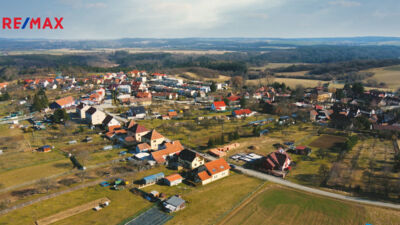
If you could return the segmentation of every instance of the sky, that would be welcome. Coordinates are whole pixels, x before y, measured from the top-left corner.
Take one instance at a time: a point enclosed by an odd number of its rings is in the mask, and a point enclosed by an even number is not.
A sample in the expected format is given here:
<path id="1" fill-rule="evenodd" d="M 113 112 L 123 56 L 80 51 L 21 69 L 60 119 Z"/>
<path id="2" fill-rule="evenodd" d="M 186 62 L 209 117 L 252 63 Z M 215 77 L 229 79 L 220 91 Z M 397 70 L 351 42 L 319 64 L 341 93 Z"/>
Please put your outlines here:
<path id="1" fill-rule="evenodd" d="M 0 38 L 37 38 L 60 39 L 107 39 L 130 38 L 173 38 L 196 37 L 276 37 L 285 38 L 330 37 L 379 36 L 391 36 L 400 37 L 400 0 L 394 0 L 97 0 L 8 0 L 3 2 L 0 8 L 0 17 L 63 17 L 63 30 L 6 30 L 0 29 Z"/>

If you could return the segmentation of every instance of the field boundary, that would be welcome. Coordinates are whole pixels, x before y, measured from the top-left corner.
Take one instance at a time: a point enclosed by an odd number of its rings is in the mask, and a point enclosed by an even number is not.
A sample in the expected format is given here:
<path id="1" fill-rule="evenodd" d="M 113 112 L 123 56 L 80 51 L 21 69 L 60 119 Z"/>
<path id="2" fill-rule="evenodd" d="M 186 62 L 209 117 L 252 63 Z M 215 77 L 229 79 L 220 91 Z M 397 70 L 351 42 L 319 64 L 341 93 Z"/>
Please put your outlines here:
<path id="1" fill-rule="evenodd" d="M 110 201 L 108 198 L 104 197 L 104 198 L 99 199 L 71 208 L 65 210 L 47 217 L 40 219 L 36 221 L 36 225 L 47 225 L 64 219 L 81 213 L 88 210 L 93 209 L 93 208 Z"/>

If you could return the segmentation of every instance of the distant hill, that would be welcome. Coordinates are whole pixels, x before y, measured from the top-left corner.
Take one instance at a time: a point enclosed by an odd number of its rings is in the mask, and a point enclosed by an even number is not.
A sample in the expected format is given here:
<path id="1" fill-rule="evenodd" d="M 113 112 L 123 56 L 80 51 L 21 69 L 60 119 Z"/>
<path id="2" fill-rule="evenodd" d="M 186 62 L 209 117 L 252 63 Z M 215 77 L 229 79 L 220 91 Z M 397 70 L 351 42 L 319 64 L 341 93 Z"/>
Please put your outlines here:
<path id="1" fill-rule="evenodd" d="M 289 39 L 281 38 L 191 38 L 169 39 L 139 38 L 129 38 L 110 40 L 62 40 L 40 39 L 18 39 L 0 38 L 0 51 L 28 50 L 49 49 L 72 49 L 87 50 L 101 48 L 111 48 L 115 49 L 122 48 L 149 48 L 172 49 L 221 50 L 241 51 L 260 50 L 265 50 L 269 48 L 274 49 L 278 47 L 292 47 L 308 45 L 342 45 L 353 46 L 376 45 L 391 45 L 400 46 L 400 37 L 338 37 L 336 38 L 293 38 Z"/>

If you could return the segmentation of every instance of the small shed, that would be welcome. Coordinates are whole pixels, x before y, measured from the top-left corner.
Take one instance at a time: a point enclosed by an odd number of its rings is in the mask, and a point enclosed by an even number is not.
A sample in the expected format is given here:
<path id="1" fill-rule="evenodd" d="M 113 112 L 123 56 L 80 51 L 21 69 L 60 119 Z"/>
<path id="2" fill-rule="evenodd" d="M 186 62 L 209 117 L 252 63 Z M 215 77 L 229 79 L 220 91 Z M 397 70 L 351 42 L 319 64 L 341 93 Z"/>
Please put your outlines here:
<path id="1" fill-rule="evenodd" d="M 175 195 L 171 197 L 164 202 L 163 201 L 163 206 L 165 210 L 169 213 L 174 212 L 181 210 L 185 208 L 185 200 L 184 200 L 179 196 Z"/>
<path id="2" fill-rule="evenodd" d="M 50 152 L 52 149 L 53 148 L 49 145 L 45 145 L 41 147 L 37 150 L 40 152 Z"/>
<path id="3" fill-rule="evenodd" d="M 144 184 L 148 184 L 155 183 L 159 180 L 165 177 L 164 173 L 161 172 L 159 173 L 145 177 L 142 179 Z"/>
<path id="4" fill-rule="evenodd" d="M 179 184 L 182 183 L 183 177 L 179 174 L 173 174 L 171 175 L 170 175 L 164 178 L 164 181 L 166 185 L 170 186 L 174 186 Z"/>

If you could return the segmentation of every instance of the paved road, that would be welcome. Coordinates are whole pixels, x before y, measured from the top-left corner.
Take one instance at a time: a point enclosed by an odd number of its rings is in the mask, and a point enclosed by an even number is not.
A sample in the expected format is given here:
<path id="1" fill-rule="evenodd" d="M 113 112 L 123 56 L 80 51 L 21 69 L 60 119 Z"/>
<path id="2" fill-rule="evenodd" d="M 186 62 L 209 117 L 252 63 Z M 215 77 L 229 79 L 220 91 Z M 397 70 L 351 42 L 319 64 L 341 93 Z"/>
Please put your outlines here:
<path id="1" fill-rule="evenodd" d="M 341 200 L 354 202 L 356 203 L 372 205 L 374 206 L 390 208 L 400 210 L 400 205 L 396 204 L 369 200 L 357 197 L 347 196 L 322 190 L 301 185 L 273 176 L 264 173 L 249 169 L 244 168 L 240 166 L 235 166 L 235 169 L 249 176 L 252 176 L 260 179 L 265 180 L 282 185 L 288 187 L 307 192 L 324 196 Z M 203 156 L 205 158 L 209 160 L 215 160 L 216 158 L 209 155 L 192 150 Z"/>

